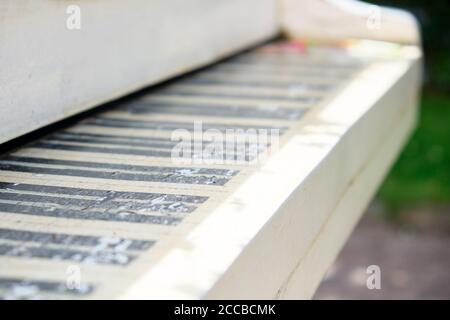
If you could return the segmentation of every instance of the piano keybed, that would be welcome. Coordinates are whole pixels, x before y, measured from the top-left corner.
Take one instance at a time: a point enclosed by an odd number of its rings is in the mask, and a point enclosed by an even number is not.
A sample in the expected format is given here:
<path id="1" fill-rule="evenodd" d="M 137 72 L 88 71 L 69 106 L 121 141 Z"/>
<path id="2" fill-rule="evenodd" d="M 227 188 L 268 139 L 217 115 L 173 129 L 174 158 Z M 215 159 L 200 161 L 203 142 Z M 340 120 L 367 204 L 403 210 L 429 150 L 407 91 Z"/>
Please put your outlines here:
<path id="1" fill-rule="evenodd" d="M 350 56 L 345 50 L 316 46 L 300 50 L 277 42 L 241 54 L 196 72 L 146 90 L 129 98 L 120 100 L 99 111 L 1 156 L 0 167 L 0 298 L 7 299 L 79 298 L 117 297 L 145 271 L 152 268 L 176 240 L 209 215 L 262 166 L 257 157 L 265 152 L 270 157 L 304 127 L 311 112 L 328 102 L 359 73 L 370 65 L 372 61 Z M 206 135 L 210 129 L 217 135 L 232 131 L 232 140 L 248 129 L 279 133 L 279 146 L 269 141 L 248 140 L 240 147 L 227 148 L 225 140 L 222 151 L 205 152 L 205 137 L 197 134 L 199 130 Z M 179 142 L 173 139 L 174 130 L 180 130 L 192 138 L 190 163 L 175 157 L 173 151 Z"/>

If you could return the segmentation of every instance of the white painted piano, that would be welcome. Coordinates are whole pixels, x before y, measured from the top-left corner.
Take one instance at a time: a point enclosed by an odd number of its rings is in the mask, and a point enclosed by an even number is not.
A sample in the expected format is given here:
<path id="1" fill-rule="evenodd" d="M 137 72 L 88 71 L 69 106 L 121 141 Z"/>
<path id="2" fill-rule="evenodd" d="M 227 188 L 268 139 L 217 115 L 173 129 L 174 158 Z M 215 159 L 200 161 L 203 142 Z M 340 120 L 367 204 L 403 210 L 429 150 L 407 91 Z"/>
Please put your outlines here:
<path id="1" fill-rule="evenodd" d="M 3 150 L 0 156 L 0 299 L 310 299 L 415 126 L 421 79 L 421 52 L 418 25 L 410 14 L 350 0 L 167 0 L 163 1 L 121 0 L 70 1 L 9 0 L 0 3 L 0 142 Z"/>

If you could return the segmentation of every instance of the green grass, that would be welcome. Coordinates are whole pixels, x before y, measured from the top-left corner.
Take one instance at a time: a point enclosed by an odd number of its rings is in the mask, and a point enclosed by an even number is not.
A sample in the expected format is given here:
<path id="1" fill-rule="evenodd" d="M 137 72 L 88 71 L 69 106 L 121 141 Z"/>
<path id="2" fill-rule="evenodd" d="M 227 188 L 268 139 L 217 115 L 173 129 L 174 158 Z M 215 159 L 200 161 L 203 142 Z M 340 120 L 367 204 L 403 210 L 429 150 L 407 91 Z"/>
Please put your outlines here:
<path id="1" fill-rule="evenodd" d="M 431 93 L 425 93 L 421 107 L 421 114 L 417 130 L 399 158 L 380 190 L 378 196 L 388 209 L 390 218 L 394 218 L 401 209 L 419 204 L 450 203 L 450 95 Z"/>

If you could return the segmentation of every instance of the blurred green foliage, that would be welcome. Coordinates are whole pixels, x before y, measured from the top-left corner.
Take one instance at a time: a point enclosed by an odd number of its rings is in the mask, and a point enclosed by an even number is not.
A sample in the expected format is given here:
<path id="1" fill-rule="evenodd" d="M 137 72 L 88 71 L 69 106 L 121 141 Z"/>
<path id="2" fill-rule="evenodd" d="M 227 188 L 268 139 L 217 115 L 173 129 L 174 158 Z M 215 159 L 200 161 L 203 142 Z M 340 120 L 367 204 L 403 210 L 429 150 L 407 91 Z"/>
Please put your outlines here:
<path id="1" fill-rule="evenodd" d="M 379 194 L 380 198 L 388 208 L 390 213 L 395 215 L 401 209 L 423 203 L 450 203 L 450 100 L 448 96 L 437 94 L 426 94 L 423 99 L 420 121 L 417 130 L 399 158 L 393 169 L 381 188 Z"/>
<path id="2" fill-rule="evenodd" d="M 421 115 L 417 130 L 394 166 L 391 172 L 380 189 L 379 197 L 387 207 L 390 218 L 396 218 L 401 209 L 407 208 L 419 204 L 450 203 L 450 53 L 450 4 L 446 1 L 400 0 L 379 0 L 372 3 L 407 9 L 419 19 L 422 31 L 422 38 L 425 55 L 425 84 L 423 98 L 421 106 Z"/>

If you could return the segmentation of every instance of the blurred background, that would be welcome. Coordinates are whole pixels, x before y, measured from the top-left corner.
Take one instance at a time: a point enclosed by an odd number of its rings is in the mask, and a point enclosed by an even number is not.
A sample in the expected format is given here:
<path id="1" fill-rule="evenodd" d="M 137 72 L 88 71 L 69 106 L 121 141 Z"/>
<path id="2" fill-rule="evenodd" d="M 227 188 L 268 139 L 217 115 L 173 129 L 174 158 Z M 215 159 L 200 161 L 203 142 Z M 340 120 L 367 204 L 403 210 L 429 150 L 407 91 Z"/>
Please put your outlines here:
<path id="1" fill-rule="evenodd" d="M 385 1 L 367 1 L 375 4 L 403 8 L 413 13 L 421 22 L 425 61 L 425 75 L 420 120 L 416 131 L 383 184 L 376 198 L 365 214 L 316 294 L 315 299 L 450 299 L 450 6 L 447 1 L 401 0 L 387 0 Z M 381 290 L 367 290 L 366 282 L 368 275 L 365 271 L 369 265 L 378 265 L 381 270 Z"/>

